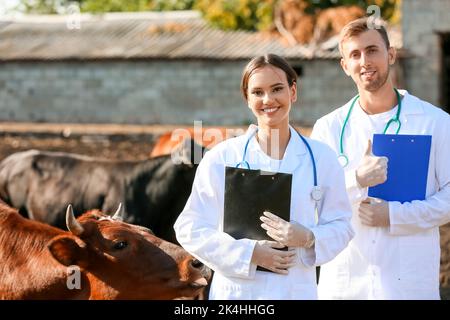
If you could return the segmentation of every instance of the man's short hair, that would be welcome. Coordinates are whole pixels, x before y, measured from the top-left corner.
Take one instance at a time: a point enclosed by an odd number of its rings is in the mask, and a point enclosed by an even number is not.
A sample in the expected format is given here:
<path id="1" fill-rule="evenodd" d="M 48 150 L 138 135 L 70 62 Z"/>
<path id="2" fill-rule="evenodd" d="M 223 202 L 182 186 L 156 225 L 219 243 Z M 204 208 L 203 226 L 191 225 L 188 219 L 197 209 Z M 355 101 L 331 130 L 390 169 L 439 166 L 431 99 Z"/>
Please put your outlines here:
<path id="1" fill-rule="evenodd" d="M 370 17 L 364 17 L 352 21 L 345 25 L 341 31 L 339 37 L 339 50 L 342 57 L 343 55 L 343 42 L 352 37 L 357 36 L 362 33 L 372 29 L 376 30 L 381 36 L 386 45 L 386 48 L 389 49 L 390 47 L 390 43 L 387 32 L 385 26 L 386 22 L 380 19 L 374 19 Z"/>

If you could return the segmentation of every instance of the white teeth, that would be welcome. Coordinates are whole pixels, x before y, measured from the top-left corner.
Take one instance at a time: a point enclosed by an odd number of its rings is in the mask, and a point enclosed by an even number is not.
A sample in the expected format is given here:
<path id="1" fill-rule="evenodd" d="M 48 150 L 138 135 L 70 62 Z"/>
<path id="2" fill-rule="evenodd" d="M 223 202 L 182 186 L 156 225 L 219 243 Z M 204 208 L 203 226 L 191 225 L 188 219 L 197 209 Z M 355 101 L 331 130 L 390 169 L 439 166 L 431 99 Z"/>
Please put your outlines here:
<path id="1" fill-rule="evenodd" d="M 368 72 L 364 72 L 361 74 L 366 75 L 372 75 L 376 72 L 374 71 L 370 71 Z"/>
<path id="2" fill-rule="evenodd" d="M 261 109 L 264 111 L 262 112 L 267 112 L 268 113 L 273 112 L 279 108 L 274 107 L 276 108 Z"/>

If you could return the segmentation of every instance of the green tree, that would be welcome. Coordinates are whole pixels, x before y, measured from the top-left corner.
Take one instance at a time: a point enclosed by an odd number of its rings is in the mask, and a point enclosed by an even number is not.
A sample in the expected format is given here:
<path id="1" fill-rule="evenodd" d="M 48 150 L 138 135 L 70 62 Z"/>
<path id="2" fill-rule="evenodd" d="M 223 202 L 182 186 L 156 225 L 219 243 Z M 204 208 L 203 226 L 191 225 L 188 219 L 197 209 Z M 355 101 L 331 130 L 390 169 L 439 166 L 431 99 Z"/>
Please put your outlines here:
<path id="1" fill-rule="evenodd" d="M 145 11 L 150 9 L 149 0 L 129 0 L 125 1 L 121 0 L 84 0 L 81 6 L 81 10 L 85 12 L 101 13 L 102 12 L 126 12 Z"/>
<path id="2" fill-rule="evenodd" d="M 193 8 L 195 0 L 129 0 L 125 1 L 121 0 L 83 0 L 82 10 L 86 12 L 123 12 L 146 11 L 159 11 L 182 10 L 189 10 Z"/>
<path id="3" fill-rule="evenodd" d="M 192 10 L 195 3 L 195 0 L 153 0 L 148 2 L 150 2 L 150 9 L 152 10 L 161 11 L 182 10 Z"/>
<path id="4" fill-rule="evenodd" d="M 193 8 L 196 0 L 114 0 L 20 0 L 19 9 L 25 13 L 44 14 L 49 14 L 64 13 L 66 8 L 73 3 L 77 3 L 80 7 L 81 11 L 86 12 L 100 13 L 103 12 L 124 12 L 147 11 L 189 10 Z"/>
<path id="5" fill-rule="evenodd" d="M 197 0 L 194 8 L 200 10 L 207 21 L 209 21 L 212 25 L 222 29 L 231 30 L 241 29 L 246 30 L 263 30 L 267 29 L 271 26 L 273 17 L 273 11 L 276 0 Z"/>
<path id="6" fill-rule="evenodd" d="M 18 10 L 26 13 L 39 14 L 53 14 L 62 13 L 66 7 L 68 7 L 72 3 L 79 3 L 84 0 L 75 0 L 71 1 L 67 0 L 21 0 L 17 7 Z"/>
<path id="7" fill-rule="evenodd" d="M 102 12 L 141 11 L 148 11 L 152 10 L 157 11 L 198 9 L 205 19 L 212 25 L 219 28 L 229 30 L 268 30 L 272 26 L 275 7 L 279 1 L 286 1 L 284 0 L 125 0 L 20 0 L 20 6 L 24 12 L 41 14 L 48 13 L 63 13 L 65 8 L 72 3 L 78 3 L 83 12 L 91 12 L 98 13 Z M 380 6 L 382 17 L 394 23 L 399 21 L 400 17 L 400 6 L 401 0 L 370 0 L 366 1 L 358 0 L 305 0 L 308 4 L 307 13 L 313 13 L 319 10 L 342 5 L 356 5 L 360 6 L 364 9 L 373 4 Z"/>

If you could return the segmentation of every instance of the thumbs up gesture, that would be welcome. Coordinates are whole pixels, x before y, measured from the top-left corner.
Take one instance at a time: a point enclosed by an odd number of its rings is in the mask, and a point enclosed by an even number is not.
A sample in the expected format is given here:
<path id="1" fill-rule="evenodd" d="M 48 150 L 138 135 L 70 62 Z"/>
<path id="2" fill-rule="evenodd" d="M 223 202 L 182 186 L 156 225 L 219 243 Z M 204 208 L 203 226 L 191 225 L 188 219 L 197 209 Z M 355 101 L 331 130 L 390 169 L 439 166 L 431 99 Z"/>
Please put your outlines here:
<path id="1" fill-rule="evenodd" d="M 364 188 L 367 187 L 371 187 L 383 183 L 387 180 L 387 171 L 388 157 L 378 157 L 373 155 L 372 150 L 372 144 L 371 140 L 368 140 L 368 145 L 360 164 L 356 172 L 356 179 L 360 186 Z"/>

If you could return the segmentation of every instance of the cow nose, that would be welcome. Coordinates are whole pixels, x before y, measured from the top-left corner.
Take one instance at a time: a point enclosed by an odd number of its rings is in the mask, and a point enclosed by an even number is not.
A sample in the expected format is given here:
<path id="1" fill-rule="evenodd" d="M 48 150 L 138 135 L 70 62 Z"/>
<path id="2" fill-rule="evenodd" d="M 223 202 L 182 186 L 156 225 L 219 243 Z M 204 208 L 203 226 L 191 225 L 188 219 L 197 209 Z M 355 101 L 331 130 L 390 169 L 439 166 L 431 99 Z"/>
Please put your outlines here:
<path id="1" fill-rule="evenodd" d="M 212 275 L 212 270 L 197 259 L 193 258 L 189 263 L 190 267 L 197 272 L 199 272 L 202 277 L 208 281 L 211 279 Z"/>
<path id="2" fill-rule="evenodd" d="M 190 264 L 193 268 L 198 269 L 199 269 L 203 268 L 204 264 L 200 261 L 198 259 L 195 259 L 191 260 Z"/>

